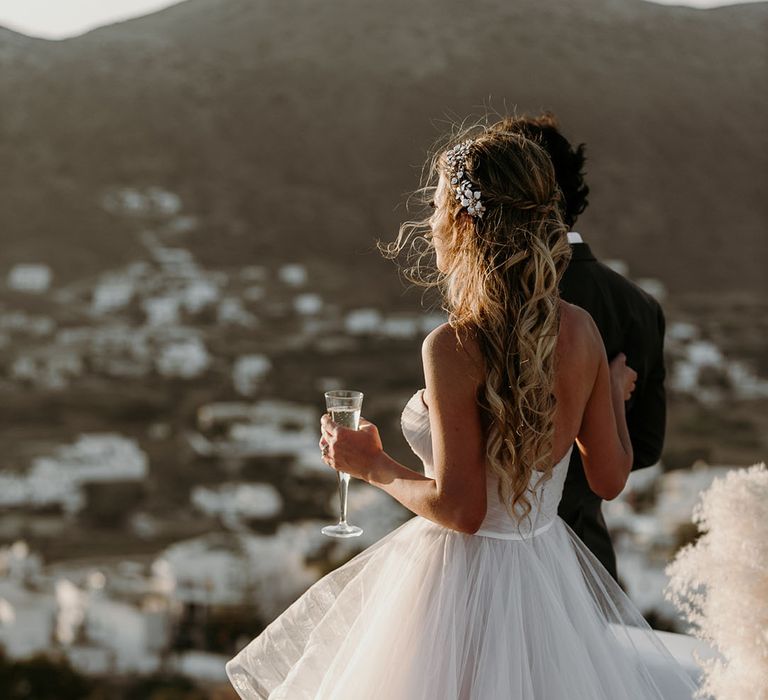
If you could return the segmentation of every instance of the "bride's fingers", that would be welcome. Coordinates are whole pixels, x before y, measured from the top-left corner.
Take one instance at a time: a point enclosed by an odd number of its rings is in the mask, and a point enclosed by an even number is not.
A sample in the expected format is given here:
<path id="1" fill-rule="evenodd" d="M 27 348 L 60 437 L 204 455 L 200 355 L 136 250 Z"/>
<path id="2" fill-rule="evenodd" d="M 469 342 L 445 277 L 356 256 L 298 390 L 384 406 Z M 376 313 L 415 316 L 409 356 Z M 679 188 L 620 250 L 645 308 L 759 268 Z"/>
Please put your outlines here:
<path id="1" fill-rule="evenodd" d="M 330 446 L 328 442 L 323 438 L 319 442 L 319 446 L 321 454 L 321 460 L 327 465 L 333 467 L 331 454 L 330 453 Z"/>
<path id="2" fill-rule="evenodd" d="M 335 428 L 336 427 L 329 414 L 325 413 L 321 418 L 321 430 L 323 434 L 328 436 L 333 435 Z"/>

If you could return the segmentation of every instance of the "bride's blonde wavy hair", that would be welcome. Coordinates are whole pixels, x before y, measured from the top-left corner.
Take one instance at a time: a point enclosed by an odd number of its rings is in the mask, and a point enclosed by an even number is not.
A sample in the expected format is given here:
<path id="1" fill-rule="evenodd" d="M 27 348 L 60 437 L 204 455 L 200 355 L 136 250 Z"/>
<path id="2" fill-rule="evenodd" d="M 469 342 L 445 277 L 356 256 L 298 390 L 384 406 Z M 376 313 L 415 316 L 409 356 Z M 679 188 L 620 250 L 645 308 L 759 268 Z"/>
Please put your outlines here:
<path id="1" fill-rule="evenodd" d="M 553 391 L 555 352 L 559 327 L 559 282 L 571 255 L 560 210 L 560 196 L 550 158 L 542 148 L 521 134 L 506 132 L 500 125 L 476 126 L 459 130 L 435 150 L 425 169 L 426 181 L 413 197 L 431 205 L 440 176 L 451 180 L 445 150 L 470 137 L 473 141 L 466 159 L 465 171 L 474 187 L 481 191 L 485 212 L 481 218 L 471 217 L 450 192 L 442 205 L 448 207 L 452 236 L 447 245 L 445 271 L 441 272 L 434 266 L 429 217 L 403 223 L 394 242 L 381 247 L 387 258 L 407 252 L 409 265 L 404 271 L 407 278 L 420 286 L 440 288 L 451 327 L 474 329 L 485 362 L 485 381 L 477 399 L 486 416 L 486 460 L 490 471 L 498 477 L 499 496 L 512 517 L 523 519 L 530 513 L 529 484 L 534 471 L 539 473 L 537 484 L 551 478 L 555 403 Z"/>

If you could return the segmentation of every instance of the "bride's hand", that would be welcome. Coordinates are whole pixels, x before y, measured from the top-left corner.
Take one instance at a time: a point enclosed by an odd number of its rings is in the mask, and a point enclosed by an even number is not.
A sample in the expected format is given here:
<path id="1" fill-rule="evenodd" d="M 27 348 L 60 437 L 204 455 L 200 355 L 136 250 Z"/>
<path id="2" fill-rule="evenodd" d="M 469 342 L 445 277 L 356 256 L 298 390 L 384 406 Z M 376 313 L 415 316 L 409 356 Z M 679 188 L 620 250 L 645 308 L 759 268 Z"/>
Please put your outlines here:
<path id="1" fill-rule="evenodd" d="M 617 391 L 621 392 L 624 401 L 628 401 L 634 391 L 637 378 L 637 374 L 633 369 L 626 365 L 626 355 L 620 352 L 610 363 L 610 374 L 612 387 Z"/>
<path id="2" fill-rule="evenodd" d="M 340 426 L 333 422 L 330 415 L 326 413 L 321 417 L 321 431 L 322 435 L 319 443 L 323 461 L 330 466 L 338 471 L 345 472 L 358 479 L 367 480 L 376 459 L 384 451 L 377 426 L 363 418 L 360 419 L 359 427 L 357 431 Z"/>

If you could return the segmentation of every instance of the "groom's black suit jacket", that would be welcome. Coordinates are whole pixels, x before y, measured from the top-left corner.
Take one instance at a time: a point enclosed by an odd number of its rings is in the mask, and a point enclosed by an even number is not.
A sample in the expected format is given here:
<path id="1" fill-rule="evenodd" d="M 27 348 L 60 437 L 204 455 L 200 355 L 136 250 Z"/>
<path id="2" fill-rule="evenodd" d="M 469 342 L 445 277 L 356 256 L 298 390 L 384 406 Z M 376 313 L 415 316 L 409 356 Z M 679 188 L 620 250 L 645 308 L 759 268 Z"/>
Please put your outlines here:
<path id="1" fill-rule="evenodd" d="M 666 406 L 664 383 L 665 371 L 663 354 L 664 318 L 660 305 L 639 287 L 595 259 L 587 244 L 572 244 L 572 258 L 561 282 L 561 298 L 586 310 L 593 318 L 601 334 L 609 361 L 620 352 L 625 352 L 627 363 L 638 375 L 635 391 L 627 405 L 627 422 L 634 453 L 633 470 L 653 465 L 660 457 L 665 434 Z M 574 448 L 558 513 L 601 562 L 613 577 L 617 579 L 615 555 L 601 510 L 602 500 L 591 491 L 587 483 L 579 451 Z"/>

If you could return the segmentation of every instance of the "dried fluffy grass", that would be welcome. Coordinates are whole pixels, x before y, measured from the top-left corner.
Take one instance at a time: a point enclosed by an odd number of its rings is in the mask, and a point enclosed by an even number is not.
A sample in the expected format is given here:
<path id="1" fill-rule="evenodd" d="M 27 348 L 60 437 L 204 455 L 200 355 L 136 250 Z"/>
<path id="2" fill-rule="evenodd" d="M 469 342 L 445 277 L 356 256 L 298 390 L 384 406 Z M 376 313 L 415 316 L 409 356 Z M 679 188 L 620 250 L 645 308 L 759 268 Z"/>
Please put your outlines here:
<path id="1" fill-rule="evenodd" d="M 702 534 L 697 541 L 681 550 L 666 570 L 671 579 L 665 594 L 691 623 L 693 634 L 711 644 L 720 653 L 721 659 L 699 662 L 705 672 L 699 697 L 713 696 L 717 700 L 768 700 L 768 471 L 763 463 L 747 469 L 733 470 L 703 493 L 692 517 Z"/>

